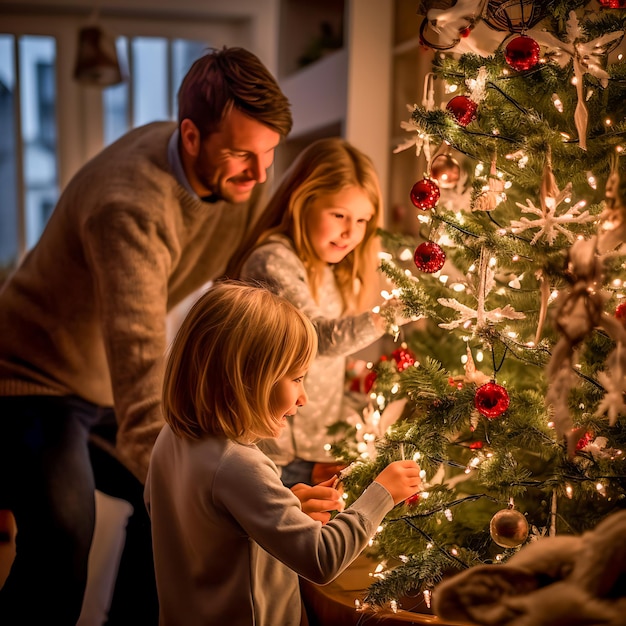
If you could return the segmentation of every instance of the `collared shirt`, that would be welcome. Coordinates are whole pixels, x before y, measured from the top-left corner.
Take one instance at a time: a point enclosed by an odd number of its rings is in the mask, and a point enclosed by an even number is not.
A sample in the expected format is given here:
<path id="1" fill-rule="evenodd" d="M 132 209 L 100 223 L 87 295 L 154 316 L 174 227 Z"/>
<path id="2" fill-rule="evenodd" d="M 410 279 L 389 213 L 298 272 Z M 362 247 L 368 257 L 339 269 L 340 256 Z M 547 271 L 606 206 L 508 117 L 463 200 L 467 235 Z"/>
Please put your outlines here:
<path id="1" fill-rule="evenodd" d="M 171 135 L 168 145 L 168 161 L 176 179 L 189 193 L 198 198 L 198 195 L 192 188 L 185 174 L 184 170 L 178 149 L 179 133 L 178 127 Z"/>
<path id="2" fill-rule="evenodd" d="M 169 164 L 177 181 L 191 194 L 195 197 L 200 199 L 205 202 L 214 203 L 221 199 L 220 197 L 215 194 L 201 197 L 193 190 L 186 176 L 178 148 L 179 138 L 180 135 L 178 127 L 170 138 L 168 145 L 168 152 L 167 156 Z"/>

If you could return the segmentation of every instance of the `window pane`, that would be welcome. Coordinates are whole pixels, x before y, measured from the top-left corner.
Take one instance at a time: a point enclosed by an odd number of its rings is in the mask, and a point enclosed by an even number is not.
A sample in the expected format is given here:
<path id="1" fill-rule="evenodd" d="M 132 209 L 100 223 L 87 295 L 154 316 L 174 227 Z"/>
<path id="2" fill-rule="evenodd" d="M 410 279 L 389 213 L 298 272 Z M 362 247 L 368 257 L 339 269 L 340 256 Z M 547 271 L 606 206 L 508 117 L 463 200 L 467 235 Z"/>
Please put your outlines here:
<path id="1" fill-rule="evenodd" d="M 104 144 L 108 145 L 120 137 L 129 130 L 129 84 L 127 79 L 125 82 L 105 88 L 103 92 L 104 126 Z M 128 77 L 128 40 L 124 37 L 119 37 L 116 41 L 116 48 L 119 62 L 125 76 Z"/>
<path id="2" fill-rule="evenodd" d="M 56 97 L 55 74 L 56 47 L 54 37 L 25 36 L 19 39 L 22 130 L 24 153 L 24 175 L 26 244 L 28 248 L 32 247 L 40 236 L 58 196 L 56 148 L 57 139 L 56 126 Z"/>
<path id="3" fill-rule="evenodd" d="M 117 41 L 117 53 L 122 68 L 129 68 L 128 53 L 129 45 L 132 52 L 132 78 L 126 83 L 106 88 L 103 92 L 104 126 L 104 140 L 107 145 L 118 138 L 130 129 L 131 119 L 128 108 L 133 107 L 132 126 L 137 126 L 158 120 L 177 119 L 177 92 L 183 78 L 194 61 L 207 51 L 207 43 L 200 41 L 177 39 L 170 41 L 163 38 L 151 38 L 143 37 L 129 39 L 121 36 Z"/>
<path id="4" fill-rule="evenodd" d="M 14 37 L 9 35 L 0 35 L 0 188 L 2 192 L 2 202 L 0 202 L 0 283 L 17 260 L 18 250 L 18 208 L 16 164 L 17 160 L 15 127 L 16 129 L 14 55 Z"/>
<path id="5" fill-rule="evenodd" d="M 171 109 L 173 112 L 173 117 L 177 119 L 177 93 L 183 78 L 194 61 L 205 53 L 207 49 L 207 45 L 205 42 L 176 39 L 172 45 L 172 72 L 173 76 L 172 85 L 172 100 Z"/>
<path id="6" fill-rule="evenodd" d="M 132 53 L 133 61 L 132 65 L 133 111 L 133 126 L 139 126 L 153 121 L 170 119 L 168 91 L 168 43 L 166 39 L 160 38 L 137 38 L 132 40 Z"/>

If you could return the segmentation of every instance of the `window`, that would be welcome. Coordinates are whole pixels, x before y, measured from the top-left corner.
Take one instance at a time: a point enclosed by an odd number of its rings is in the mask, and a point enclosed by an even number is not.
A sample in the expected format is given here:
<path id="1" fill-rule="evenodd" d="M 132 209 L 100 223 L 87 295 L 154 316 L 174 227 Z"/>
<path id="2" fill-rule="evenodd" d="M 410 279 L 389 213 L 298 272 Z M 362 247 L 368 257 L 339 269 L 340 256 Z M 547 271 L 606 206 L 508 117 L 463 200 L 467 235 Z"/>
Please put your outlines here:
<path id="1" fill-rule="evenodd" d="M 17 38 L 11 35 L 0 35 L 0 181 L 3 191 L 3 201 L 0 205 L 0 276 L 14 265 L 22 248 L 32 246 L 40 235 L 49 213 L 48 207 L 58 197 L 57 176 L 55 106 L 55 66 L 56 48 L 54 38 L 43 36 L 24 36 Z"/>
<path id="2" fill-rule="evenodd" d="M 58 129 L 57 109 L 59 98 L 57 91 L 57 38 L 52 36 L 0 34 L 0 186 L 4 200 L 0 205 L 0 282 L 40 236 L 59 196 Z M 176 94 L 182 78 L 194 60 L 203 54 L 208 44 L 203 41 L 151 36 L 117 37 L 116 43 L 119 60 L 129 79 L 124 83 L 101 90 L 101 135 L 104 146 L 111 143 L 133 127 L 157 120 L 176 119 Z"/>
<path id="3" fill-rule="evenodd" d="M 116 43 L 118 58 L 123 68 L 132 68 L 130 81 L 106 89 L 103 93 L 104 143 L 109 144 L 133 127 L 139 126 L 156 120 L 175 119 L 177 111 L 176 96 L 180 82 L 193 62 L 204 53 L 207 43 L 180 39 L 170 40 L 160 37 L 138 37 L 129 39 L 121 36 Z"/>

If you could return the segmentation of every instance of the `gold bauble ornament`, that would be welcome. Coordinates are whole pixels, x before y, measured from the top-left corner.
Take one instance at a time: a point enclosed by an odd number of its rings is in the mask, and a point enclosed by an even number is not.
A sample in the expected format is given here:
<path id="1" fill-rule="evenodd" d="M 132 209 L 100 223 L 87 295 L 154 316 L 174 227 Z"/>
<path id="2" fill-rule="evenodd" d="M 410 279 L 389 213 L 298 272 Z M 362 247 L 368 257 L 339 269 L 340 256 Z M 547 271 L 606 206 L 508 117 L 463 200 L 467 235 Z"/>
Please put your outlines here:
<path id="1" fill-rule="evenodd" d="M 455 187 L 459 180 L 461 175 L 461 171 L 460 166 L 457 160 L 446 152 L 435 157 L 432 162 L 430 176 L 436 180 L 440 188 L 446 189 L 450 189 Z"/>
<path id="2" fill-rule="evenodd" d="M 490 524 L 490 534 L 494 542 L 498 545 L 505 548 L 513 548 L 518 546 L 525 542 L 528 536 L 529 530 L 529 526 L 527 521 L 523 514 L 516 510 L 508 508 L 499 511 L 492 517 Z"/>

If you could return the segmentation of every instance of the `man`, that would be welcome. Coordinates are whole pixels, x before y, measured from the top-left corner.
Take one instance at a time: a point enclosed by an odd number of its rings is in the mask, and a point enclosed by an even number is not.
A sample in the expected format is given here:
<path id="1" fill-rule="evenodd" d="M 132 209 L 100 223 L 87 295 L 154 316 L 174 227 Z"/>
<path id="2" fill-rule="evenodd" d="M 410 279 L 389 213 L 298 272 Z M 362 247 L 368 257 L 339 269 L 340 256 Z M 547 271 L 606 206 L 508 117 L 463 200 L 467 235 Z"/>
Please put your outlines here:
<path id="1" fill-rule="evenodd" d="M 161 427 L 160 400 L 167 313 L 186 296 L 222 274 L 237 245 L 259 216 L 266 177 L 279 142 L 290 132 L 292 123 L 289 102 L 259 58 L 239 47 L 212 51 L 193 63 L 178 92 L 178 122 L 156 122 L 130 131 L 82 167 L 63 192 L 41 238 L 0 292 L 0 509 L 13 510 L 17 523 L 17 555 L 0 597 L 0 622 L 5 626 L 16 624 L 75 624 L 80 613 L 86 581 L 88 555 L 94 527 L 94 478 L 88 450 L 89 430 L 113 425 L 113 437 L 98 437 L 98 450 L 121 462 L 118 468 L 136 483 L 131 489 L 141 492 L 153 443 Z M 143 605 L 141 623 L 151 622 L 150 607 Z"/>

